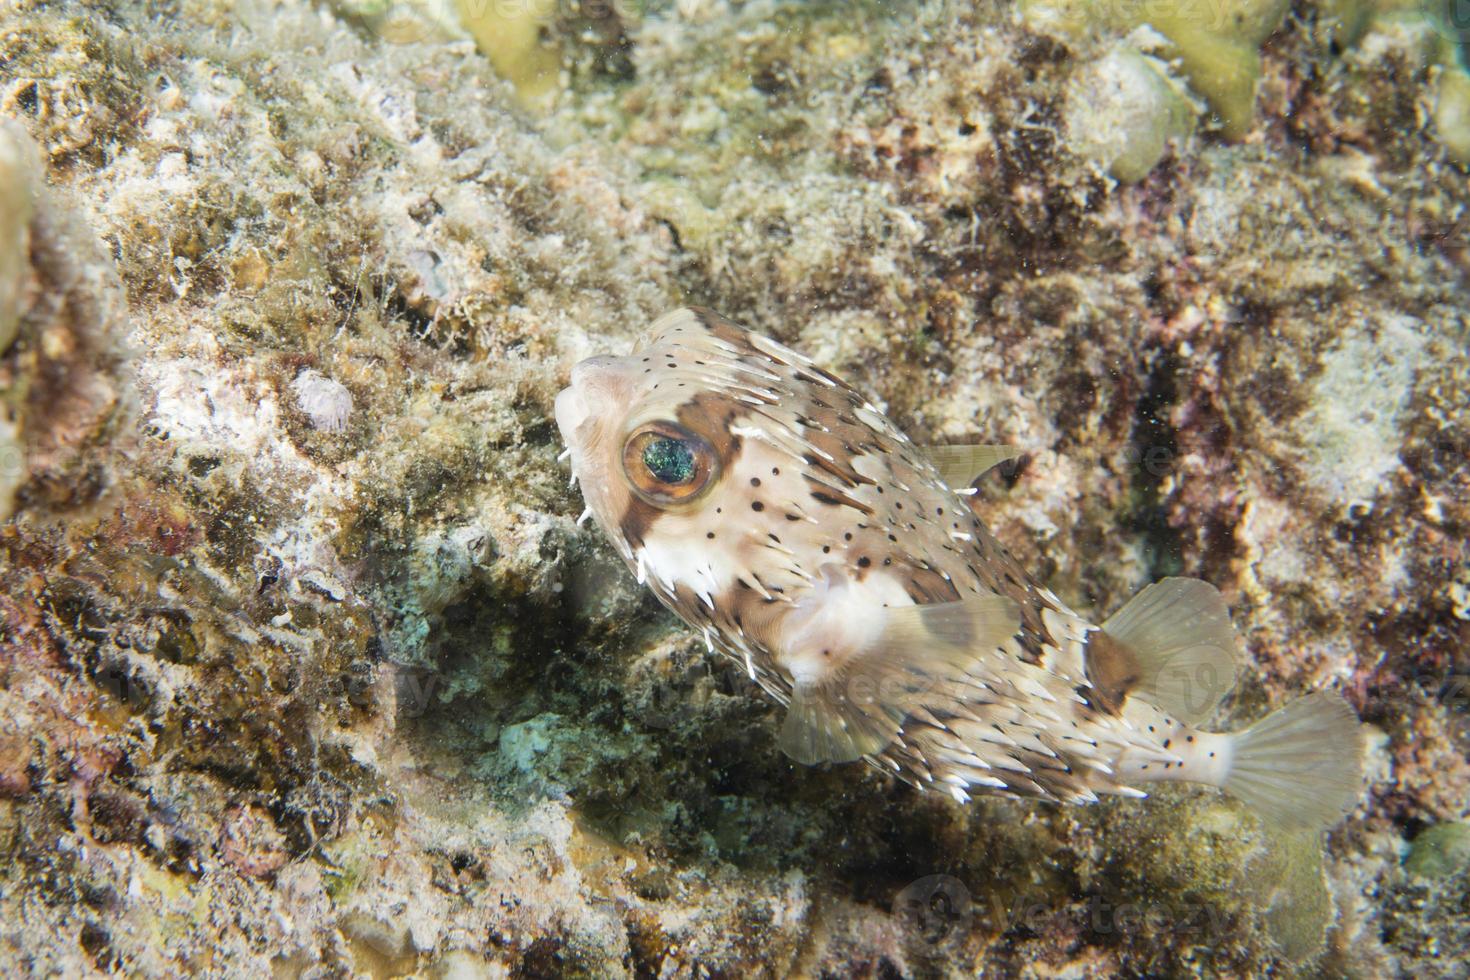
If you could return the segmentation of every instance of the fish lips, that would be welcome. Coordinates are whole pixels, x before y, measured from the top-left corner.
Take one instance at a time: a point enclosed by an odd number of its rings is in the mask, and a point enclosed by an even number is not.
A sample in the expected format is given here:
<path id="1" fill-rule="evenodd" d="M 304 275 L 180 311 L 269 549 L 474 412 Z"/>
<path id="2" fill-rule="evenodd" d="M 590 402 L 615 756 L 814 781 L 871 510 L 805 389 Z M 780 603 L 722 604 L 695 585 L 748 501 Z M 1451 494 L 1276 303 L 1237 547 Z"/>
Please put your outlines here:
<path id="1" fill-rule="evenodd" d="M 590 423 L 604 424 L 621 415 L 621 409 L 625 408 L 630 386 L 626 359 L 610 356 L 598 356 L 585 359 L 574 366 L 571 373 L 571 383 L 556 396 L 554 411 L 556 420 L 565 442 L 576 452 L 580 443 L 586 442 L 584 428 Z"/>

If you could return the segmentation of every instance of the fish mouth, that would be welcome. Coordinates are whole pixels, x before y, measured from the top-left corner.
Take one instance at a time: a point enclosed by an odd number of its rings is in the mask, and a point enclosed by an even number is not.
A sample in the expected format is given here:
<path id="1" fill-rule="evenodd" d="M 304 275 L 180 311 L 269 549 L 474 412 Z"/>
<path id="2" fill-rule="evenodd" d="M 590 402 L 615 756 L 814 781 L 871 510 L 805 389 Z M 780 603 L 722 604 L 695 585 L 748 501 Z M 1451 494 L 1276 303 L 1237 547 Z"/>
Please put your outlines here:
<path id="1" fill-rule="evenodd" d="M 557 395 L 554 406 L 554 416 L 566 444 L 573 449 L 574 455 L 590 441 L 593 428 L 604 424 L 616 414 L 621 395 L 625 396 L 628 379 L 624 359 L 610 356 L 598 356 L 583 360 L 572 367 L 570 384 Z"/>
<path id="2" fill-rule="evenodd" d="M 590 418 L 591 411 L 583 392 L 574 385 L 562 389 L 556 397 L 554 405 L 554 415 L 564 441 L 569 446 L 575 446 L 577 430 Z"/>

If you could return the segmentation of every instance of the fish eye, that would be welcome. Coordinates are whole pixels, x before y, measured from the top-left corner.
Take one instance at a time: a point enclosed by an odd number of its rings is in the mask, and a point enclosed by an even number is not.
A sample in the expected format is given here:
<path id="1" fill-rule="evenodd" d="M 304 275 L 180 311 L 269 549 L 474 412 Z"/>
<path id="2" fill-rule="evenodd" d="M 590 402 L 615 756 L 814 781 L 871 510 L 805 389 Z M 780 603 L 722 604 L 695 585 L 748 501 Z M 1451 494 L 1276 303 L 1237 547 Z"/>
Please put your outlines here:
<path id="1" fill-rule="evenodd" d="M 641 456 L 643 464 L 656 480 L 665 485 L 676 486 L 685 484 L 694 478 L 695 472 L 694 452 L 685 441 L 666 437 L 657 437 L 645 443 Z"/>
<path id="2" fill-rule="evenodd" d="M 712 446 L 704 439 L 676 423 L 662 421 L 643 425 L 625 441 L 623 452 L 624 471 L 635 493 L 647 502 L 659 506 L 689 501 L 699 495 L 711 482 L 717 468 L 717 458 Z"/>

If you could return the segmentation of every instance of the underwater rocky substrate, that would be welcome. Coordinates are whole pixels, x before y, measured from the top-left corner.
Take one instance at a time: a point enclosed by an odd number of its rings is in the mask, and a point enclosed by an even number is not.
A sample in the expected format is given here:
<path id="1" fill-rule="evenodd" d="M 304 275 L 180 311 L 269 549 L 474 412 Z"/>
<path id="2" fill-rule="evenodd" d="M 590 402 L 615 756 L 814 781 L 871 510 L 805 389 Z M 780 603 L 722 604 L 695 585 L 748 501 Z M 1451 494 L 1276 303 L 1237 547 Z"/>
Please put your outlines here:
<path id="1" fill-rule="evenodd" d="M 15 973 L 402 975 L 962 975 L 1256 973 L 1455 976 L 1464 937 L 1467 703 L 1457 679 L 1468 676 L 1466 186 L 1455 139 L 1453 41 L 1409 4 L 1253 3 L 1272 29 L 1235 53 L 1254 65 L 1249 99 L 1199 86 L 1178 32 L 1110 22 L 1090 34 L 1034 5 L 651 5 L 589 35 L 559 20 L 546 30 L 567 70 L 545 106 L 517 97 L 454 27 L 392 35 L 368 9 L 187 1 L 170 5 L 19 2 L 0 26 L 0 726 L 0 964 Z M 1071 604 L 1105 613 L 1160 574 L 1199 574 L 1226 593 L 1250 655 L 1224 728 L 1312 687 L 1341 688 L 1376 732 L 1363 804 L 1326 842 L 1324 873 L 1298 866 L 1229 801 L 1183 790 L 1077 810 L 982 800 L 965 809 L 850 767 L 796 768 L 774 748 L 774 714 L 743 677 L 671 623 L 578 518 L 550 411 L 571 362 L 626 349 L 654 316 L 691 299 L 715 306 L 857 380 L 921 442 L 1001 441 L 1026 448 L 1025 464 L 984 483 L 982 507 L 1004 542 Z M 1151 158 L 1111 159 L 1103 134 L 1137 126 Z M 917 918 L 905 901 L 927 893 L 970 916 Z M 1132 87 L 1098 89 L 1121 64 Z"/>

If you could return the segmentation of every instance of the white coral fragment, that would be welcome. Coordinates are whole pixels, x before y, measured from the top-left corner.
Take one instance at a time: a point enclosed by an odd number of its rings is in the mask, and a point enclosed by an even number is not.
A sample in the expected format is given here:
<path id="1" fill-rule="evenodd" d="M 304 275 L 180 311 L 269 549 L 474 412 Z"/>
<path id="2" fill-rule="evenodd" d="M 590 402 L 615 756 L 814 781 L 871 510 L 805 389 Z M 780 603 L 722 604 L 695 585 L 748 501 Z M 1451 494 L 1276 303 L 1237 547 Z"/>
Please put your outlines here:
<path id="1" fill-rule="evenodd" d="M 345 429 L 354 406 L 353 395 L 344 385 L 313 370 L 309 369 L 299 374 L 292 384 L 292 389 L 296 395 L 298 408 L 310 419 L 313 428 L 328 432 L 339 432 Z"/>

